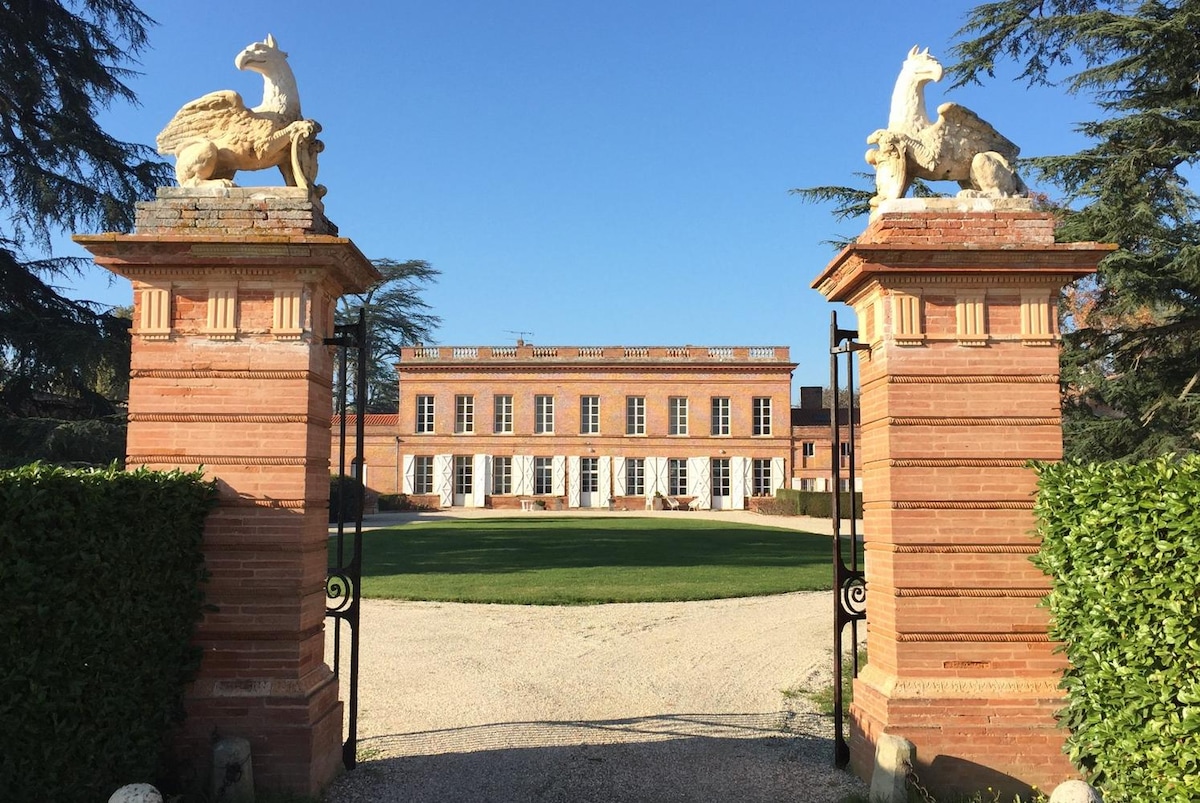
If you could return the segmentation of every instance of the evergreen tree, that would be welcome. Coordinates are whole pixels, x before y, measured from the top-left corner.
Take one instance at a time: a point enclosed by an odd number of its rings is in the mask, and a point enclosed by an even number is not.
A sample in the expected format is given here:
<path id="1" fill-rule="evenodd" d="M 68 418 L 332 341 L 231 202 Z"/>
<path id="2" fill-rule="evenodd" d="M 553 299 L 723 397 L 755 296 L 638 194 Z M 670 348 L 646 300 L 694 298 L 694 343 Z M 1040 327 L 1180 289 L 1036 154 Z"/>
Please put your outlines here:
<path id="1" fill-rule="evenodd" d="M 0 208 L 5 216 L 0 225 L 0 406 L 8 415 L 41 413 L 47 399 L 76 399 L 80 415 L 111 413 L 111 404 L 97 391 L 97 371 L 111 370 L 128 346 L 127 323 L 87 303 L 65 298 L 51 283 L 55 278 L 83 268 L 87 260 L 48 257 L 52 235 L 80 230 L 127 231 L 132 227 L 134 202 L 151 196 L 155 187 L 169 182 L 171 171 L 149 147 L 118 141 L 103 131 L 96 122 L 97 113 L 115 101 L 132 102 L 136 99 L 124 82 L 132 75 L 127 66 L 146 45 L 146 31 L 153 21 L 128 0 L 0 1 Z"/>
<path id="2" fill-rule="evenodd" d="M 998 61 L 1009 60 L 1020 66 L 1020 78 L 1032 84 L 1063 85 L 1070 92 L 1091 97 L 1102 112 L 1098 119 L 1078 126 L 1093 144 L 1078 153 L 1022 160 L 1043 179 L 1063 191 L 1061 240 L 1114 242 L 1121 248 L 1102 263 L 1096 279 L 1068 292 L 1062 309 L 1066 334 L 1062 368 L 1067 397 L 1065 428 L 1068 455 L 1088 459 L 1139 457 L 1165 452 L 1184 453 L 1200 449 L 1200 228 L 1197 224 L 1198 198 L 1187 185 L 1200 157 L 1200 3 L 1193 0 L 1129 2 L 1118 0 L 1005 0 L 976 7 L 958 36 L 965 38 L 957 47 L 956 87 L 993 74 Z"/>
<path id="3" fill-rule="evenodd" d="M 395 413 L 398 408 L 398 380 L 394 366 L 400 360 L 400 347 L 430 341 L 433 331 L 440 323 L 440 318 L 429 312 L 430 306 L 420 297 L 421 285 L 435 281 L 440 272 L 422 260 L 397 261 L 385 258 L 371 260 L 383 277 L 364 293 L 344 296 L 339 302 L 336 315 L 337 323 L 346 324 L 356 322 L 359 308 L 365 308 L 369 350 L 367 361 L 368 400 L 366 413 Z M 351 372 L 350 382 L 355 382 Z"/>

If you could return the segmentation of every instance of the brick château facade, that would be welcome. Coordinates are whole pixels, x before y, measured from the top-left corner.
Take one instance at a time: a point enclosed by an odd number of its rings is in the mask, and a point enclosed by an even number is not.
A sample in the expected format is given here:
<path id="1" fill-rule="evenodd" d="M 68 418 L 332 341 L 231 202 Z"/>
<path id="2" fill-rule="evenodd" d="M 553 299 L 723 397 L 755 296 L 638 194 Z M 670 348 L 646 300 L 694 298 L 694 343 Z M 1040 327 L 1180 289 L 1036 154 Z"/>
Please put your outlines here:
<path id="1" fill-rule="evenodd" d="M 659 494 L 671 503 L 703 509 L 747 509 L 784 487 L 826 490 L 829 472 L 829 412 L 820 413 L 820 389 L 802 388 L 808 409 L 791 407 L 791 361 L 787 347 L 594 347 L 534 346 L 519 342 L 517 346 L 404 348 L 399 365 L 399 414 L 367 416 L 365 423 L 365 481 L 372 494 L 404 493 L 435 507 L 517 508 L 541 501 L 547 508 L 592 508 L 645 509 Z"/>

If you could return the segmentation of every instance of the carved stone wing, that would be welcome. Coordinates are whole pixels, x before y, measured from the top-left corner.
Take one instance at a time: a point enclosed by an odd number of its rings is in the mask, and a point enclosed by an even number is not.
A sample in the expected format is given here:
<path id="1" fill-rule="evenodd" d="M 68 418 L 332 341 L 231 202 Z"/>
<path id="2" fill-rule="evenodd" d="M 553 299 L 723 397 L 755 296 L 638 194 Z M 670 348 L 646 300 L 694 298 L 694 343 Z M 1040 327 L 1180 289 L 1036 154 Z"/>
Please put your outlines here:
<path id="1" fill-rule="evenodd" d="M 247 111 L 240 94 L 231 90 L 223 90 L 207 94 L 184 105 L 158 135 L 156 139 L 158 153 L 165 155 L 175 154 L 182 143 L 201 137 L 214 139 L 223 131 L 229 128 L 231 122 L 245 116 Z"/>
<path id="2" fill-rule="evenodd" d="M 967 108 L 955 103 L 943 103 L 938 108 L 939 119 L 938 123 L 943 129 L 943 147 L 955 149 L 969 161 L 974 154 L 991 151 L 999 152 L 1010 164 L 1015 162 L 1019 154 L 1019 147 L 1002 135 L 989 123 Z"/>

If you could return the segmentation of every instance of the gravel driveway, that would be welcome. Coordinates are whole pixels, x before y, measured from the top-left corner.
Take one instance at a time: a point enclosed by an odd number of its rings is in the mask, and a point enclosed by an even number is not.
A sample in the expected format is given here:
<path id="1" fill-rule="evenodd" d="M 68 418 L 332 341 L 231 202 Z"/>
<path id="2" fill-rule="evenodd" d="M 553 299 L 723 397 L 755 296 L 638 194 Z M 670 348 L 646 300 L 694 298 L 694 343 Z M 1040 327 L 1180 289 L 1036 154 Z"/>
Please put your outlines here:
<path id="1" fill-rule="evenodd" d="M 827 592 L 699 602 L 550 607 L 371 601 L 363 604 L 358 769 L 342 775 L 329 790 L 328 803 L 364 801 L 784 801 L 830 803 L 866 788 L 855 778 L 832 768 L 831 720 L 816 714 L 806 698 L 785 692 L 829 683 L 832 602 Z"/>

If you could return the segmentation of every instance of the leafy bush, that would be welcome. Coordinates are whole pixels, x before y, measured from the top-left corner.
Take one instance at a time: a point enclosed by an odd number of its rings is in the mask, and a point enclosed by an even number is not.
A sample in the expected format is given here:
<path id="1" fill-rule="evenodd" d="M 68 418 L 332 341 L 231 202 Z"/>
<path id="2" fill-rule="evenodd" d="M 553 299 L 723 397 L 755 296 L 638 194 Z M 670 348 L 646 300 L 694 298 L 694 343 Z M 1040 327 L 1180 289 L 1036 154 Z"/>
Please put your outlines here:
<path id="1" fill-rule="evenodd" d="M 433 509 L 427 505 L 413 501 L 409 495 L 405 494 L 381 494 L 378 500 L 378 507 L 380 511 L 427 511 Z"/>
<path id="2" fill-rule="evenodd" d="M 329 522 L 336 522 L 338 518 L 338 510 L 342 511 L 343 516 L 342 520 L 348 522 L 357 520 L 361 510 L 363 499 L 363 487 L 360 481 L 355 476 L 339 475 L 332 475 L 330 479 L 330 491 Z"/>
<path id="3" fill-rule="evenodd" d="M 1070 731 L 1067 753 L 1102 789 L 1106 801 L 1200 801 L 1200 460 L 1200 455 L 1177 460 L 1169 456 L 1141 464 L 1039 464 L 1039 494 L 1036 505 L 1043 545 L 1033 561 L 1054 580 L 1048 602 L 1053 619 L 1050 636 L 1062 642 L 1070 665 L 1061 682 L 1068 699 L 1059 719 Z"/>
<path id="4" fill-rule="evenodd" d="M 776 491 L 776 499 L 782 507 L 784 515 L 794 515 L 827 518 L 831 517 L 831 494 L 827 492 L 801 491 L 781 488 Z M 861 517 L 862 513 L 862 493 L 841 492 L 838 497 L 842 518 L 848 518 L 850 514 L 850 505 L 853 500 L 855 512 Z"/>
<path id="5" fill-rule="evenodd" d="M 0 473 L 0 670 L 0 729 L 8 746 L 0 751 L 0 786 L 6 800 L 103 800 L 122 784 L 156 779 L 165 734 L 182 716 L 182 693 L 199 662 L 199 652 L 188 644 L 202 608 L 203 559 L 201 549 L 203 522 L 216 491 L 197 474 L 62 469 L 36 465 Z"/>

